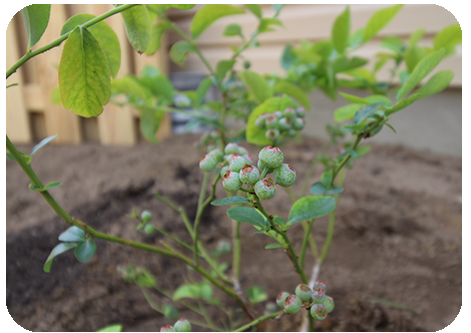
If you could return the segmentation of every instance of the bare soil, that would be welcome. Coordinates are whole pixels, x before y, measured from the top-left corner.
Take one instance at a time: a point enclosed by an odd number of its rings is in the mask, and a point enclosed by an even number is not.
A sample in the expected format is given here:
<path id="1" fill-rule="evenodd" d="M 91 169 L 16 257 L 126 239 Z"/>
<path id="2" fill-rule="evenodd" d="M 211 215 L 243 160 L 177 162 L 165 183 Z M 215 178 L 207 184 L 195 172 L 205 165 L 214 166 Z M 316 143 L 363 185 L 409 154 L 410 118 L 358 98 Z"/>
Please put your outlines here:
<path id="1" fill-rule="evenodd" d="M 319 331 L 437 331 L 449 325 L 459 313 L 462 302 L 462 159 L 414 151 L 398 146 L 372 145 L 373 149 L 367 156 L 354 162 L 354 169 L 349 170 L 337 212 L 336 231 L 330 252 L 320 274 L 336 304 L 335 310 L 322 322 L 316 322 Z M 86 264 L 78 262 L 71 251 L 56 258 L 49 274 L 43 272 L 42 266 L 50 251 L 58 243 L 57 236 L 68 227 L 51 209 L 39 194 L 28 190 L 28 179 L 14 162 L 6 161 L 6 198 L 6 304 L 13 319 L 24 328 L 34 331 L 94 331 L 112 323 L 122 323 L 125 331 L 156 331 L 171 322 L 150 307 L 138 286 L 124 281 L 116 271 L 118 265 L 132 264 L 149 269 L 163 288 L 174 290 L 192 275 L 182 263 L 137 250 L 96 240 L 97 252 Z M 194 135 L 173 136 L 161 145 L 139 144 L 134 147 L 107 147 L 91 144 L 79 146 L 47 146 L 34 155 L 32 165 L 43 182 L 60 181 L 64 185 L 50 191 L 56 200 L 73 216 L 104 232 L 157 245 L 164 237 L 159 234 L 148 236 L 134 231 L 135 222 L 125 216 L 135 208 L 152 212 L 155 225 L 190 242 L 179 215 L 153 196 L 156 190 L 183 206 L 191 218 L 195 216 L 196 204 L 203 175 L 197 166 L 201 153 L 193 148 Z M 287 256 L 279 249 L 264 250 L 272 241 L 263 235 L 255 234 L 252 225 L 242 225 L 242 288 L 263 285 L 272 303 L 280 291 L 293 291 L 300 282 Z M 201 235 L 209 251 L 222 239 L 231 240 L 231 223 L 225 213 L 227 208 L 210 206 L 203 217 Z M 323 142 L 306 138 L 304 143 L 284 148 L 285 160 L 296 168 L 300 180 Z M 265 203 L 270 213 L 287 217 L 291 203 L 286 192 L 279 188 L 275 198 Z M 266 329 L 274 331 L 296 331 L 302 318 L 298 314 L 267 322 Z M 318 246 L 322 246 L 327 230 L 327 219 L 322 217 L 315 222 L 314 231 Z M 298 251 L 302 240 L 302 226 L 296 225 L 289 230 L 289 235 Z M 220 309 L 209 305 L 207 310 L 216 324 L 227 318 Z M 168 302 L 161 294 L 148 290 L 158 305 Z M 234 302 L 218 292 L 225 307 L 236 309 Z M 177 304 L 182 316 L 201 319 Z M 306 271 L 312 270 L 313 260 L 309 254 L 306 259 Z M 225 195 L 220 184 L 217 190 L 218 199 Z M 32 146 L 19 146 L 22 151 L 29 152 Z M 294 185 L 295 192 L 299 193 L 301 180 Z M 264 304 L 259 303 L 256 310 L 264 312 Z M 310 183 L 319 178 L 319 167 Z M 257 156 L 257 149 L 249 149 L 252 156 Z M 221 258 L 231 264 L 231 255 Z"/>

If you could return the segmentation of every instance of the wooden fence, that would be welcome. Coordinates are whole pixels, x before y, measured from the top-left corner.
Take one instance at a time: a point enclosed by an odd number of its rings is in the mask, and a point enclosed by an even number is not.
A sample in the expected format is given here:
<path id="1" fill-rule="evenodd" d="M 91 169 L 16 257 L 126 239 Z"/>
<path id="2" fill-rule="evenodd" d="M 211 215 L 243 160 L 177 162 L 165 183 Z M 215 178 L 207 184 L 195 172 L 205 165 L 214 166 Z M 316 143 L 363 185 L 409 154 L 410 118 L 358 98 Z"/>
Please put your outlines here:
<path id="1" fill-rule="evenodd" d="M 26 143 L 35 142 L 45 137 L 58 134 L 57 138 L 52 142 L 64 144 L 78 144 L 88 141 L 109 145 L 132 145 L 141 139 L 139 128 L 139 113 L 129 107 L 119 107 L 111 103 L 105 106 L 102 114 L 96 118 L 85 118 L 77 116 L 73 112 L 51 102 L 50 98 L 51 90 L 58 85 L 58 67 L 63 44 L 31 59 L 7 80 L 7 84 L 18 83 L 19 85 L 7 89 L 6 96 L 6 131 L 12 141 L 16 143 Z M 158 67 L 166 73 L 168 68 L 165 47 L 152 56 L 142 55 L 137 54 L 127 40 L 123 21 L 119 14 L 104 20 L 116 31 L 121 47 L 121 66 L 117 77 L 129 74 L 138 74 L 146 64 Z M 48 26 L 42 38 L 34 48 L 40 47 L 59 37 L 61 28 L 68 18 L 79 13 L 88 13 L 100 15 L 113 7 L 109 4 L 93 4 L 53 5 Z M 26 51 L 27 40 L 21 14 L 17 13 L 10 23 L 7 30 L 6 65 L 7 69 L 17 61 Z M 171 134 L 171 124 L 170 117 L 166 115 L 156 136 L 161 139 Z M 163 46 L 167 45 L 163 39 Z"/>

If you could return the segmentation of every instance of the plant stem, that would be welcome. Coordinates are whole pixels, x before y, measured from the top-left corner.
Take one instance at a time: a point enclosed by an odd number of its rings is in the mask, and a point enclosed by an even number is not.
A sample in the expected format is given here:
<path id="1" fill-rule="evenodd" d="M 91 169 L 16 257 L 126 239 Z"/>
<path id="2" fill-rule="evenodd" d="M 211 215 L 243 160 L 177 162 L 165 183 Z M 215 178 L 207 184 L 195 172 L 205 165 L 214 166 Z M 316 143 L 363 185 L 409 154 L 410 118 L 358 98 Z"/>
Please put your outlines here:
<path id="1" fill-rule="evenodd" d="M 247 324 L 235 330 L 235 332 L 242 332 L 248 329 L 253 327 L 262 322 L 269 319 L 275 318 L 283 313 L 283 311 L 281 311 L 279 312 L 263 316 L 258 318 L 250 323 Z"/>
<path id="2" fill-rule="evenodd" d="M 350 159 L 352 156 L 349 154 L 346 155 L 348 156 L 345 156 L 340 165 L 333 171 L 333 175 L 331 184 L 333 185 L 334 182 L 336 177 L 340 171 Z M 363 137 L 362 135 L 358 135 L 355 142 L 353 147 L 351 148 L 354 150 L 356 149 L 359 143 Z"/>
<path id="3" fill-rule="evenodd" d="M 252 42 L 258 35 L 259 34 L 257 30 L 256 32 L 253 33 L 250 39 L 243 44 L 239 49 L 237 49 L 232 57 L 232 60 L 235 60 L 240 54 L 242 52 L 247 48 L 249 47 Z"/>
<path id="4" fill-rule="evenodd" d="M 233 232 L 233 279 L 239 283 L 240 279 L 240 264 L 241 250 L 240 229 L 240 222 L 238 221 L 232 220 Z"/>
<path id="5" fill-rule="evenodd" d="M 156 192 L 154 195 L 160 200 L 176 211 L 178 213 L 179 213 L 189 233 L 193 240 L 193 227 L 192 229 L 191 223 L 186 213 L 183 209 L 183 208 L 178 206 L 160 193 Z"/>
<path id="6" fill-rule="evenodd" d="M 72 31 L 70 31 L 51 42 L 33 51 L 28 52 L 24 55 L 12 66 L 7 70 L 6 75 L 7 79 L 20 67 L 26 62 L 37 55 L 47 51 L 53 48 L 58 46 L 65 40 L 66 40 Z M 114 8 L 82 24 L 83 27 L 89 27 L 111 16 L 137 5 L 138 4 L 126 4 Z"/>
<path id="7" fill-rule="evenodd" d="M 308 243 L 309 237 L 310 239 L 311 232 L 315 219 L 311 219 L 308 224 L 308 228 L 305 231 L 301 249 L 299 262 L 301 267 L 304 267 L 305 255 Z"/>

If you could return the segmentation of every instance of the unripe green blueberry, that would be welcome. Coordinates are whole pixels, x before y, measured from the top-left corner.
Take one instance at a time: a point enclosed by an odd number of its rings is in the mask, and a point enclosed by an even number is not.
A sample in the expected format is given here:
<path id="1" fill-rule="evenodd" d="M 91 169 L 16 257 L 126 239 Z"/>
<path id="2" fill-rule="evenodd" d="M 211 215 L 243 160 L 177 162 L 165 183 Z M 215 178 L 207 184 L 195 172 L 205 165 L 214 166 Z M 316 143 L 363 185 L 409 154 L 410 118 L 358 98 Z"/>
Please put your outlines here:
<path id="1" fill-rule="evenodd" d="M 278 122 L 279 126 L 280 129 L 285 130 L 289 130 L 291 127 L 291 125 L 286 117 L 281 117 Z"/>
<path id="2" fill-rule="evenodd" d="M 303 129 L 305 124 L 305 120 L 302 118 L 297 118 L 299 117 L 295 118 L 292 124 L 293 129 L 297 130 L 301 130 Z"/>
<path id="3" fill-rule="evenodd" d="M 259 153 L 259 159 L 267 166 L 271 168 L 276 168 L 280 167 L 283 163 L 284 156 L 281 150 L 277 147 L 268 146 L 263 148 L 262 149 Z"/>
<path id="4" fill-rule="evenodd" d="M 149 211 L 145 210 L 141 213 L 141 218 L 145 223 L 149 222 L 152 218 L 152 214 Z"/>
<path id="5" fill-rule="evenodd" d="M 216 159 L 212 156 L 208 154 L 205 154 L 201 159 L 199 165 L 200 169 L 204 171 L 205 172 L 210 172 L 215 168 L 217 163 Z"/>
<path id="6" fill-rule="evenodd" d="M 278 119 L 282 117 L 283 115 L 284 114 L 280 111 L 278 110 L 274 112 L 273 111 L 273 115 Z"/>
<path id="7" fill-rule="evenodd" d="M 225 148 L 224 151 L 225 154 L 227 155 L 233 153 L 238 153 L 238 149 L 239 149 L 238 145 L 235 143 L 228 143 Z"/>
<path id="8" fill-rule="evenodd" d="M 296 111 L 296 116 L 300 118 L 304 118 L 306 114 L 306 111 L 304 107 L 299 107 Z"/>
<path id="9" fill-rule="evenodd" d="M 226 160 L 229 164 L 231 160 L 234 156 L 239 155 L 239 154 L 234 152 L 224 156 L 225 162 Z"/>
<path id="10" fill-rule="evenodd" d="M 254 164 L 253 161 L 252 157 L 248 154 L 244 154 L 243 157 L 245 157 L 248 161 L 249 159 L 250 164 Z"/>
<path id="11" fill-rule="evenodd" d="M 276 189 L 274 181 L 270 178 L 264 178 L 264 179 L 257 181 L 254 186 L 254 190 L 256 194 L 260 199 L 264 200 L 268 200 L 272 198 L 276 193 Z"/>
<path id="12" fill-rule="evenodd" d="M 267 166 L 259 159 L 257 163 L 257 166 L 260 171 L 263 172 L 263 171 Z M 273 169 L 271 168 L 269 168 L 267 172 L 267 174 L 269 174 L 273 172 Z"/>
<path id="13" fill-rule="evenodd" d="M 222 182 L 225 189 L 230 192 L 235 192 L 241 188 L 242 187 L 242 183 L 240 180 L 239 175 L 237 172 L 233 172 L 229 170 L 228 170 L 224 176 Z"/>
<path id="14" fill-rule="evenodd" d="M 318 320 L 323 320 L 327 317 L 327 313 L 328 313 L 325 307 L 321 304 L 313 304 L 310 310 L 310 313 L 312 317 Z"/>
<path id="15" fill-rule="evenodd" d="M 268 140 L 274 141 L 279 137 L 280 133 L 278 129 L 270 129 L 266 131 L 265 135 Z"/>
<path id="16" fill-rule="evenodd" d="M 251 65 L 250 61 L 246 60 L 245 60 L 243 64 L 244 68 L 244 69 L 248 69 L 252 66 Z"/>
<path id="17" fill-rule="evenodd" d="M 241 146 L 238 146 L 238 154 L 243 156 L 244 155 L 248 154 L 248 153 L 247 149 Z"/>
<path id="18" fill-rule="evenodd" d="M 278 120 L 276 116 L 275 115 L 271 115 L 266 118 L 265 123 L 267 129 L 274 129 L 278 127 Z"/>
<path id="19" fill-rule="evenodd" d="M 171 325 L 167 325 L 163 327 L 161 327 L 160 332 L 175 332 L 174 326 L 173 328 Z"/>
<path id="20" fill-rule="evenodd" d="M 312 299 L 314 303 L 319 304 L 323 303 L 323 302 L 325 299 L 325 292 L 322 288 L 318 288 L 314 287 L 311 295 L 311 299 Z"/>
<path id="21" fill-rule="evenodd" d="M 187 319 L 181 318 L 174 324 L 174 328 L 176 332 L 190 332 L 191 330 L 191 325 Z"/>
<path id="22" fill-rule="evenodd" d="M 323 289 L 325 293 L 326 291 L 326 287 L 325 283 L 319 280 L 317 280 L 313 287 L 313 290 L 319 288 Z"/>
<path id="23" fill-rule="evenodd" d="M 334 309 L 334 302 L 332 297 L 326 295 L 326 296 L 322 304 L 326 309 L 328 313 L 332 312 Z"/>
<path id="24" fill-rule="evenodd" d="M 144 228 L 145 233 L 148 235 L 152 235 L 154 232 L 154 226 L 153 228 L 152 224 L 146 224 Z"/>
<path id="25" fill-rule="evenodd" d="M 222 167 L 220 171 L 220 176 L 223 177 L 224 177 L 224 176 L 228 170 L 230 170 L 228 165 L 226 165 Z"/>
<path id="26" fill-rule="evenodd" d="M 220 149 L 216 148 L 217 149 L 210 150 L 208 154 L 214 157 L 217 162 L 219 162 L 223 160 L 224 155 L 222 151 Z"/>
<path id="27" fill-rule="evenodd" d="M 292 127 L 290 130 L 289 128 L 288 134 L 291 138 L 292 137 L 296 136 L 296 132 Z"/>
<path id="28" fill-rule="evenodd" d="M 265 126 L 265 122 L 266 118 L 264 117 L 259 116 L 255 121 L 254 123 L 256 128 L 260 129 L 264 129 L 266 125 Z"/>
<path id="29" fill-rule="evenodd" d="M 311 294 L 312 292 L 308 285 L 303 284 L 299 284 L 295 290 L 295 294 L 300 298 L 302 302 L 308 302 L 311 298 Z"/>
<path id="30" fill-rule="evenodd" d="M 287 292 L 282 292 L 277 296 L 276 301 L 277 305 L 282 308 L 284 308 L 284 303 L 286 299 L 290 294 Z"/>
<path id="31" fill-rule="evenodd" d="M 230 161 L 230 165 L 229 166 L 231 171 L 236 172 L 240 172 L 241 168 L 246 164 L 249 164 L 249 161 L 244 157 L 237 154 L 234 154 L 234 155 Z"/>
<path id="32" fill-rule="evenodd" d="M 289 107 L 287 108 L 283 111 L 283 115 L 288 119 L 290 119 L 295 116 L 296 116 L 296 112 L 293 107 Z"/>
<path id="33" fill-rule="evenodd" d="M 297 313 L 301 308 L 302 302 L 298 296 L 294 295 L 290 295 L 285 299 L 284 306 L 284 307 L 287 313 L 292 314 Z"/>
<path id="34" fill-rule="evenodd" d="M 254 184 L 258 181 L 260 176 L 260 172 L 257 167 L 254 166 L 249 164 L 245 164 L 241 169 L 239 173 L 240 180 L 245 184 L 253 185 Z"/>
<path id="35" fill-rule="evenodd" d="M 287 164 L 283 163 L 280 167 L 274 169 L 273 173 L 274 175 L 276 185 L 277 184 L 284 187 L 289 187 L 293 185 L 295 183 L 296 179 L 296 172 L 294 168 L 289 164 Z"/>
<path id="36" fill-rule="evenodd" d="M 189 97 L 183 94 L 179 94 L 174 96 L 174 103 L 177 107 L 186 108 L 191 106 L 191 101 Z"/>

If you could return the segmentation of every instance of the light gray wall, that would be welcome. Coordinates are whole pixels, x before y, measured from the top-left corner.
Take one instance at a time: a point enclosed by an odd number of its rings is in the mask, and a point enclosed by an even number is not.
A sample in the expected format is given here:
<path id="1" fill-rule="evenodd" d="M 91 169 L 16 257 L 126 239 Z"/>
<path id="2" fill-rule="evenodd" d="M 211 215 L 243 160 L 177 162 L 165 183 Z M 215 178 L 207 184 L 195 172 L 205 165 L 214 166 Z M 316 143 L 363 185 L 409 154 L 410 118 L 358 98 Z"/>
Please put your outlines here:
<path id="1" fill-rule="evenodd" d="M 400 144 L 414 149 L 425 150 L 445 155 L 462 156 L 462 94 L 461 89 L 448 89 L 438 94 L 427 97 L 398 112 L 391 117 L 390 123 L 396 128 L 397 134 L 388 128 L 384 128 L 381 132 L 368 141 L 377 143 Z M 336 101 L 329 100 L 320 90 L 310 94 L 312 112 L 307 115 L 306 120 L 307 125 L 302 134 L 307 136 L 328 138 L 325 129 L 326 125 L 334 122 L 333 111 L 339 107 L 348 104 L 340 95 Z M 360 91 L 344 89 L 344 92 L 364 97 L 367 93 Z"/>

